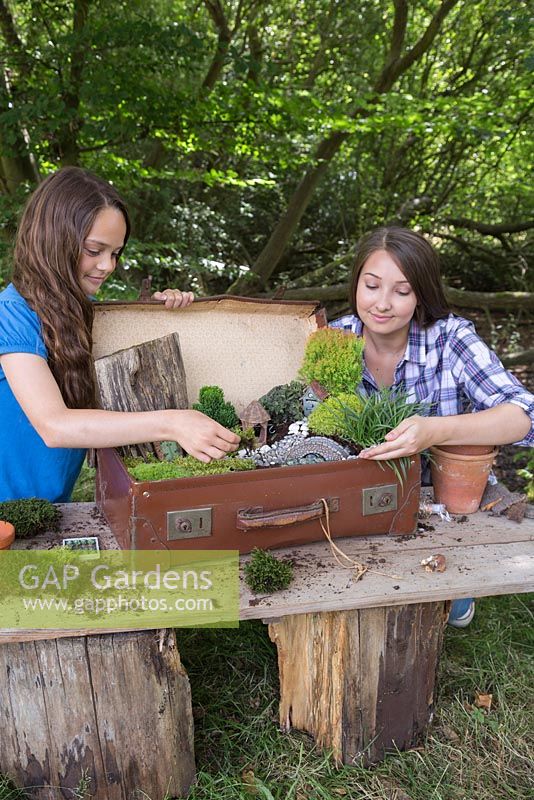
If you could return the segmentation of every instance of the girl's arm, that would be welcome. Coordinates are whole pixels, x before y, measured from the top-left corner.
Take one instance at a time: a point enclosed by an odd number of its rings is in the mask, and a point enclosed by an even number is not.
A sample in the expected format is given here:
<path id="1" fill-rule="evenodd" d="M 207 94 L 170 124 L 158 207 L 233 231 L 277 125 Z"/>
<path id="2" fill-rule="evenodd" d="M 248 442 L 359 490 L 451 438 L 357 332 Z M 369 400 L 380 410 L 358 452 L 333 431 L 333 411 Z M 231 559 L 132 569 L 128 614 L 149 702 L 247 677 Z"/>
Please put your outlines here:
<path id="1" fill-rule="evenodd" d="M 154 441 L 175 440 L 189 453 L 204 462 L 219 458 L 236 449 L 239 442 L 239 437 L 205 415 L 193 410 L 169 410 L 142 412 L 117 412 L 94 409 L 70 409 L 66 407 L 58 386 L 45 360 L 39 356 L 26 353 L 11 353 L 0 356 L 0 362 L 13 394 L 31 423 L 47 446 L 60 448 L 102 448 Z"/>
<path id="2" fill-rule="evenodd" d="M 440 417 L 424 417 L 416 416 L 408 418 L 386 435 L 384 443 L 360 452 L 360 457 L 380 460 L 389 459 L 412 455 L 428 448 L 433 445 L 453 445 L 457 444 L 486 445 L 497 445 L 520 441 L 526 437 L 531 428 L 531 420 L 525 411 L 519 406 L 512 403 L 503 403 L 495 407 L 478 412 Z"/>

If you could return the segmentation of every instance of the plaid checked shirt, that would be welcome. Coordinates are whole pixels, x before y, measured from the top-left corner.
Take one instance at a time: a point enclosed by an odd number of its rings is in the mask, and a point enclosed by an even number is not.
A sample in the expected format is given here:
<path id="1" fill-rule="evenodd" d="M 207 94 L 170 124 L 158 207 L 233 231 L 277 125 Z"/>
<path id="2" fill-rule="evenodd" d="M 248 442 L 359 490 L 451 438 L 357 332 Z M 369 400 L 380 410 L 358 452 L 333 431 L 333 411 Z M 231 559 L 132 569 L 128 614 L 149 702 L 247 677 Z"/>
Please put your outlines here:
<path id="1" fill-rule="evenodd" d="M 491 408 L 507 401 L 520 406 L 530 417 L 533 424 L 525 439 L 515 444 L 526 446 L 534 446 L 534 396 L 509 372 L 503 366 L 499 359 L 478 336 L 472 323 L 451 313 L 447 318 L 441 319 L 425 329 L 420 327 L 412 319 L 405 354 L 395 369 L 394 386 L 407 392 L 410 399 L 432 404 L 431 414 L 438 416 L 454 415 Z M 361 335 L 363 324 L 357 316 L 347 315 L 330 323 L 330 327 L 342 329 Z M 361 386 L 367 395 L 379 391 L 374 379 L 365 366 Z"/>

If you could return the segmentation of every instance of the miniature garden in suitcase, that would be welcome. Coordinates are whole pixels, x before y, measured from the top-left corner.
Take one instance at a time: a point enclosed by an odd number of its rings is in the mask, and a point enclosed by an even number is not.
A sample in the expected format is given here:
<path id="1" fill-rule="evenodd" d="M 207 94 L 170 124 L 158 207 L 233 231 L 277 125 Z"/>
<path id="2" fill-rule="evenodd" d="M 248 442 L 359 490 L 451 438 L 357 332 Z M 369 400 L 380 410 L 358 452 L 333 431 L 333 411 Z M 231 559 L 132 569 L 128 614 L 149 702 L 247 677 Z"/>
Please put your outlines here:
<path id="1" fill-rule="evenodd" d="M 385 434 L 406 418 L 425 411 L 422 404 L 409 401 L 404 393 L 385 388 L 367 399 L 355 392 L 362 378 L 364 339 L 353 334 L 330 328 L 321 328 L 310 336 L 307 342 L 299 376 L 287 384 L 275 386 L 261 397 L 253 401 L 239 414 L 231 403 L 225 400 L 223 390 L 217 386 L 205 386 L 200 389 L 198 401 L 192 407 L 239 434 L 241 441 L 238 451 L 222 459 L 205 463 L 182 453 L 174 442 L 154 443 L 154 453 L 139 457 L 125 457 L 124 462 L 131 476 L 138 481 L 158 480 L 200 476 L 357 458 L 361 450 L 383 441 Z M 400 480 L 409 465 L 409 458 L 388 463 Z"/>

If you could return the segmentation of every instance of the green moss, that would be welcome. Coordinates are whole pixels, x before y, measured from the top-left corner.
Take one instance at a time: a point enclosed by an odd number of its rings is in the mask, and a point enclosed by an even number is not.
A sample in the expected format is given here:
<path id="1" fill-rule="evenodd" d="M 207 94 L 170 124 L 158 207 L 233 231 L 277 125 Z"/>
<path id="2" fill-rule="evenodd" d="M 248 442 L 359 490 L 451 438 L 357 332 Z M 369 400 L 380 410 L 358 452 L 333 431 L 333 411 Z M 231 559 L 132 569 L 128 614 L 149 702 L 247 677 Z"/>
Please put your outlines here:
<path id="1" fill-rule="evenodd" d="M 246 459 L 230 456 L 220 460 L 214 460 L 208 463 L 202 462 L 191 456 L 177 458 L 170 462 L 162 462 L 154 460 L 146 461 L 139 459 L 127 459 L 125 463 L 130 474 L 135 480 L 142 481 L 162 480 L 175 478 L 198 477 L 255 469 L 255 463 L 250 459 Z"/>
<path id="2" fill-rule="evenodd" d="M 245 579 L 251 590 L 257 593 L 270 593 L 287 588 L 290 584 L 293 578 L 293 566 L 288 562 L 277 558 L 270 553 L 258 548 L 254 548 L 250 561 L 245 565 L 244 570 Z"/>
<path id="3" fill-rule="evenodd" d="M 200 389 L 199 394 L 199 402 L 192 405 L 194 409 L 201 412 L 218 422 L 225 427 L 230 429 L 240 423 L 234 407 L 230 402 L 225 402 L 223 392 L 221 388 L 216 386 L 205 386 Z"/>
<path id="4" fill-rule="evenodd" d="M 330 396 L 317 406 L 310 414 L 308 418 L 309 429 L 314 433 L 325 436 L 342 436 L 344 430 L 344 426 L 343 422 L 344 418 L 342 408 L 346 406 L 358 414 L 362 411 L 364 404 L 364 399 L 355 394 L 343 392 L 335 396 Z"/>
<path id="5" fill-rule="evenodd" d="M 336 329 L 324 328 L 313 333 L 308 339 L 301 369 L 301 376 L 309 383 L 315 380 L 327 389 L 330 394 L 338 394 L 342 392 L 353 393 L 356 387 L 360 382 L 363 370 L 363 357 L 364 341 L 362 337 Z"/>
<path id="6" fill-rule="evenodd" d="M 47 500 L 35 498 L 30 498 L 10 501 L 0 502 L 0 520 L 8 521 L 14 525 L 17 538 L 24 538 L 33 536 L 46 531 L 58 531 L 61 517 L 61 512 L 56 506 Z"/>
<path id="7" fill-rule="evenodd" d="M 306 385 L 300 381 L 296 380 L 286 384 L 276 386 L 258 400 L 269 414 L 273 423 L 277 425 L 294 422 L 303 418 L 303 410 L 301 400 Z"/>

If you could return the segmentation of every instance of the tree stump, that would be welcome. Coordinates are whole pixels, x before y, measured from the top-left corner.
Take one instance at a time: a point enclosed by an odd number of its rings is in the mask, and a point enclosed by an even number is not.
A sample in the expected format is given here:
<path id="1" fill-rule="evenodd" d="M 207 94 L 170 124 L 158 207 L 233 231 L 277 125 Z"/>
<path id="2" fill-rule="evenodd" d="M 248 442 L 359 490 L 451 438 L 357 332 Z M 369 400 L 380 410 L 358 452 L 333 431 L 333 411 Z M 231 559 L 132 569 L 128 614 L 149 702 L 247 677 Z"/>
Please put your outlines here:
<path id="1" fill-rule="evenodd" d="M 269 636 L 277 644 L 280 681 L 280 722 L 282 729 L 298 728 L 312 734 L 320 746 L 331 751 L 337 763 L 374 763 L 383 759 L 386 752 L 394 749 L 405 750 L 420 743 L 433 714 L 435 684 L 446 616 L 442 602 L 335 612 L 313 613 L 284 617 L 279 623 L 269 625 Z"/>
<path id="2" fill-rule="evenodd" d="M 181 664 L 174 633 L 169 630 L 166 642 L 161 647 L 156 630 L 37 641 L 0 645 L 0 773 L 8 776 L 37 800 L 55 800 L 75 797 L 74 790 L 84 785 L 91 800 L 126 800 L 140 796 L 161 800 L 167 796 L 185 796 L 195 778 L 192 713 L 189 680 Z"/>
<path id="3" fill-rule="evenodd" d="M 172 334 L 125 349 L 96 360 L 95 364 L 101 407 L 107 410 L 120 411 L 148 411 L 168 409 L 188 409 L 188 402 L 185 370 L 181 354 L 178 333 Z M 121 455 L 145 457 L 150 454 L 160 458 L 161 454 L 153 442 L 120 448 Z"/>

